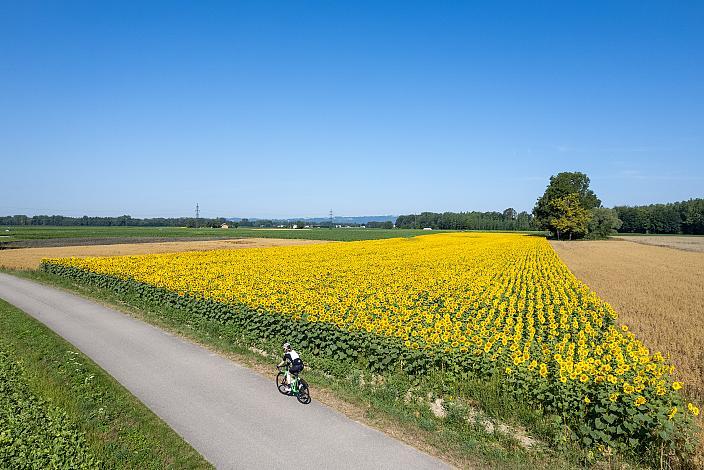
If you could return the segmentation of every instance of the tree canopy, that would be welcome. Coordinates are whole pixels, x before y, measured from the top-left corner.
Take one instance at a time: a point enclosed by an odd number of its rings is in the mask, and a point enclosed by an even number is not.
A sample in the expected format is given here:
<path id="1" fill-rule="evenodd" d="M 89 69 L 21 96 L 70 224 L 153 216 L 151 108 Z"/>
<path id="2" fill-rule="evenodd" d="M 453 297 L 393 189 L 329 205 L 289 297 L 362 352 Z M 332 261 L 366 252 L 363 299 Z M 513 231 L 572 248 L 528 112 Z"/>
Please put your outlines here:
<path id="1" fill-rule="evenodd" d="M 587 233 L 587 224 L 591 218 L 590 211 L 601 206 L 601 201 L 589 187 L 590 181 L 586 174 L 579 172 L 563 172 L 551 177 L 549 184 L 544 193 L 537 201 L 533 211 L 536 225 L 542 229 L 548 230 L 557 235 L 559 231 L 569 233 L 570 239 L 574 236 L 582 236 Z"/>
<path id="2" fill-rule="evenodd" d="M 425 212 L 418 214 L 402 215 L 396 219 L 396 228 L 419 229 L 428 227 L 433 229 L 452 230 L 518 230 L 525 231 L 534 229 L 531 215 L 526 212 L 517 212 L 512 207 L 500 212 L 449 212 L 441 213 Z"/>
<path id="3" fill-rule="evenodd" d="M 570 240 L 576 236 L 584 236 L 587 232 L 588 225 L 592 216 L 590 211 L 582 207 L 579 195 L 576 193 L 570 193 L 565 196 L 552 199 L 549 205 L 550 215 L 549 226 L 552 227 L 559 241 L 562 234 L 567 234 Z"/>
<path id="4" fill-rule="evenodd" d="M 665 204 L 655 204 L 640 206 L 619 206 L 614 208 L 623 223 L 618 232 L 635 233 L 655 233 L 674 234 L 678 233 L 689 234 L 704 234 L 704 199 L 690 199 L 690 200 Z"/>
<path id="5" fill-rule="evenodd" d="M 588 224 L 587 238 L 598 239 L 606 238 L 617 233 L 617 230 L 622 226 L 622 222 L 618 217 L 617 212 L 613 209 L 600 207 L 592 209 L 591 214 L 591 219 Z"/>

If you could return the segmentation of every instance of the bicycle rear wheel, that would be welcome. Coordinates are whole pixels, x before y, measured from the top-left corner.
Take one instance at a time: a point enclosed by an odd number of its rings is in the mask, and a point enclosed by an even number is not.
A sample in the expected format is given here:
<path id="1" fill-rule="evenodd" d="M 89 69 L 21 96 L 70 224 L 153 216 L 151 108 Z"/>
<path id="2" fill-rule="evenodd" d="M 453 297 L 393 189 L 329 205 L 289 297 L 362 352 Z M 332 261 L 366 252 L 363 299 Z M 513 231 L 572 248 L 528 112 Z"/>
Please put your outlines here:
<path id="1" fill-rule="evenodd" d="M 310 391 L 307 383 L 303 379 L 299 379 L 299 390 L 297 395 L 297 399 L 300 403 L 305 404 L 309 404 L 311 401 Z"/>
<path id="2" fill-rule="evenodd" d="M 279 372 L 276 377 L 276 382 L 279 392 L 285 395 L 291 395 L 291 391 L 286 391 L 286 386 L 284 382 L 284 381 L 286 374 L 285 372 Z"/>

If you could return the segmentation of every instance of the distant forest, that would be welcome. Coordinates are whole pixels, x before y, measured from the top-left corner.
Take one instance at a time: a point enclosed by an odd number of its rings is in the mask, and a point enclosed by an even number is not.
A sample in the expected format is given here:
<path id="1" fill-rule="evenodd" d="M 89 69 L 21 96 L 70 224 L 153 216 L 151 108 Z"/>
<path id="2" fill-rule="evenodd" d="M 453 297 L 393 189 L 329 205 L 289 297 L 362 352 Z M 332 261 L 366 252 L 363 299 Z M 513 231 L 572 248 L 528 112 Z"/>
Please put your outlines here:
<path id="1" fill-rule="evenodd" d="M 420 214 L 403 215 L 398 217 L 396 223 L 396 228 L 413 228 L 417 229 L 428 228 L 446 230 L 534 230 L 532 222 L 533 218 L 531 214 L 524 212 L 519 213 L 510 207 L 502 212 L 448 212 L 442 213 L 424 212 Z"/>
<path id="2" fill-rule="evenodd" d="M 103 227 L 219 227 L 225 223 L 232 227 L 248 227 L 269 228 L 281 226 L 303 228 L 304 226 L 331 227 L 330 221 L 314 222 L 308 219 L 303 220 L 283 219 L 279 220 L 261 219 L 250 220 L 246 218 L 234 221 L 223 218 L 197 218 L 192 217 L 170 218 L 149 218 L 139 219 L 126 215 L 115 217 L 71 217 L 56 215 L 39 215 L 35 216 L 19 215 L 0 216 L 0 226 L 80 226 Z M 393 228 L 393 222 L 369 222 L 368 227 L 373 228 Z M 362 225 L 357 223 L 344 224 L 355 227 Z"/>
<path id="3" fill-rule="evenodd" d="M 0 216 L 0 225 L 9 226 L 91 226 L 95 227 L 110 226 L 158 227 L 219 227 L 227 220 L 223 218 L 212 219 L 202 218 L 148 218 L 142 219 L 136 218 L 126 215 L 115 217 L 70 217 L 58 215 L 38 215 L 34 216 L 18 215 L 12 216 Z"/>
<path id="4" fill-rule="evenodd" d="M 683 234 L 704 234 L 704 199 L 689 199 L 691 200 L 665 204 L 656 204 L 640 206 L 620 206 L 614 208 L 619 218 L 623 223 L 618 232 L 624 233 Z"/>

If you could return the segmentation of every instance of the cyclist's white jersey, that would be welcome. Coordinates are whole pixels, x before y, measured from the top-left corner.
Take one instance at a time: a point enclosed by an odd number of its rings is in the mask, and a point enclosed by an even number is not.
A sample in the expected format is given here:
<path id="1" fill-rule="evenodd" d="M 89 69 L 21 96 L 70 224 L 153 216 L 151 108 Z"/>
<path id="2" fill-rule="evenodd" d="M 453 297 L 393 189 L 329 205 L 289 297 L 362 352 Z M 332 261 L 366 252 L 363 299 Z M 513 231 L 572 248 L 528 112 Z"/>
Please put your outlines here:
<path id="1" fill-rule="evenodd" d="M 298 364 L 302 362 L 299 355 L 296 351 L 292 350 L 287 352 L 286 352 L 284 356 L 284 360 L 288 360 L 292 364 Z"/>

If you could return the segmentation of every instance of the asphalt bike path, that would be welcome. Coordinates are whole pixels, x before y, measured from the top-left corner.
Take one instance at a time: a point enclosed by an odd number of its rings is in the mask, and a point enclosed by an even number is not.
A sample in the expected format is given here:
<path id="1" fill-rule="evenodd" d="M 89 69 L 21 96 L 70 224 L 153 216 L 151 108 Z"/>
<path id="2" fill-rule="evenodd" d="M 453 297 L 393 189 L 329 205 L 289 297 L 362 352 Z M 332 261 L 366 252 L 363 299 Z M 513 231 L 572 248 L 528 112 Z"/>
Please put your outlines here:
<path id="1" fill-rule="evenodd" d="M 0 273 L 0 297 L 40 321 L 75 346 L 110 374 L 178 433 L 217 468 L 230 469 L 292 468 L 361 469 L 426 469 L 447 468 L 446 464 L 382 433 L 352 420 L 315 400 L 315 387 L 311 389 L 313 401 L 310 405 L 299 404 L 295 398 L 280 394 L 274 383 L 276 357 L 272 359 L 272 377 L 266 378 L 215 353 L 127 315 L 75 295 L 31 281 Z"/>

